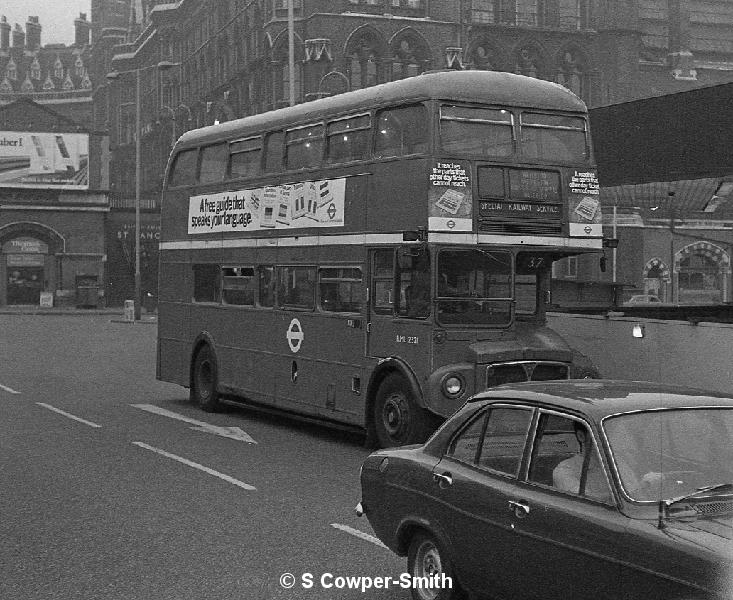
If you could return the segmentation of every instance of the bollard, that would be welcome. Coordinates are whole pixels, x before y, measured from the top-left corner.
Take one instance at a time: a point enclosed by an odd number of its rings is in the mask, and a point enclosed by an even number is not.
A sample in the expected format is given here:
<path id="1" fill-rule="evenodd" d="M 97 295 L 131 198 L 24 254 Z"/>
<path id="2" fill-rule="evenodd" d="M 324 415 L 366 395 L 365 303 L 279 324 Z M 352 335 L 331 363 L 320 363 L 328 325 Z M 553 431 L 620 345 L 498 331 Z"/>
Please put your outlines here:
<path id="1" fill-rule="evenodd" d="M 134 300 L 124 300 L 124 321 L 134 322 Z"/>

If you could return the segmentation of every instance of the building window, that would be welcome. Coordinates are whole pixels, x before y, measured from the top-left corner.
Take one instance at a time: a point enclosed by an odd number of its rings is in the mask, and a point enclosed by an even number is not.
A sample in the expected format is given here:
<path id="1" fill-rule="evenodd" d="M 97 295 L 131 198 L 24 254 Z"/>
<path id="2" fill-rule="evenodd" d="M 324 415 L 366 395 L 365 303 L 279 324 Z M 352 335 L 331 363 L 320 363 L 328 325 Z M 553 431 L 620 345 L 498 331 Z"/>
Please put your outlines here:
<path id="1" fill-rule="evenodd" d="M 359 89 L 375 85 L 383 81 L 381 61 L 383 54 L 383 47 L 376 33 L 370 31 L 366 31 L 349 45 L 346 51 L 348 63 L 347 70 L 351 89 Z"/>

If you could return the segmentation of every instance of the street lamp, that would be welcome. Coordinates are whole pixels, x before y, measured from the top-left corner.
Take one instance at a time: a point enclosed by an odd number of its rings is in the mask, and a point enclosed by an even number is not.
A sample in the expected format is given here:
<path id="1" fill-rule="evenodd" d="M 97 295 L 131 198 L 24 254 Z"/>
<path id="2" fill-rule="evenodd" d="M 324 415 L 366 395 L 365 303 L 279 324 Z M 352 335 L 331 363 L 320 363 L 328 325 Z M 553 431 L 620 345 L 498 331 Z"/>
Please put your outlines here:
<path id="1" fill-rule="evenodd" d="M 135 179 L 135 248 L 134 301 L 134 320 L 139 321 L 141 317 L 142 298 L 141 275 L 141 243 L 140 239 L 141 229 L 140 209 L 141 199 L 141 72 L 153 68 L 163 71 L 179 64 L 168 61 L 162 61 L 158 64 L 124 71 L 113 71 L 107 74 L 106 78 L 111 82 L 117 80 L 122 74 L 135 73 Z"/>

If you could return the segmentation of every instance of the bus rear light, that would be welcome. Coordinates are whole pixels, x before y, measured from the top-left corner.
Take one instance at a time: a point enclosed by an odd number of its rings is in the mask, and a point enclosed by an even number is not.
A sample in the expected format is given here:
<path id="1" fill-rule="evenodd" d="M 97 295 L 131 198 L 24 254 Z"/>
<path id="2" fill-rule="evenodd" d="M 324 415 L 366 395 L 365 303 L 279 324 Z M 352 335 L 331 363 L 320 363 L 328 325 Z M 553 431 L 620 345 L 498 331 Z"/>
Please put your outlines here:
<path id="1" fill-rule="evenodd" d="M 352 392 L 357 393 L 355 394 L 360 394 L 360 377 L 358 376 L 353 376 L 352 379 Z"/>

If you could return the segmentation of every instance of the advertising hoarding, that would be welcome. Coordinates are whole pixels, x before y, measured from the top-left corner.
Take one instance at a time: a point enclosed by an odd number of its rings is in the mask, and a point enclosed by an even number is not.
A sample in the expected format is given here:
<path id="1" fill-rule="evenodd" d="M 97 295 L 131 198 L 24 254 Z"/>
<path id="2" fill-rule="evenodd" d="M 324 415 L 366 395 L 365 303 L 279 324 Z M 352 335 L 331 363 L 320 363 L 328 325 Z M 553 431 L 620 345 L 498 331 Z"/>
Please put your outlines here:
<path id="1" fill-rule="evenodd" d="M 0 187 L 29 188 L 89 189 L 89 135 L 80 133 L 60 133 L 0 131 Z"/>

